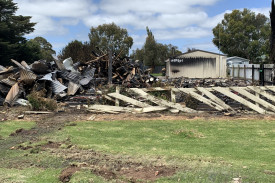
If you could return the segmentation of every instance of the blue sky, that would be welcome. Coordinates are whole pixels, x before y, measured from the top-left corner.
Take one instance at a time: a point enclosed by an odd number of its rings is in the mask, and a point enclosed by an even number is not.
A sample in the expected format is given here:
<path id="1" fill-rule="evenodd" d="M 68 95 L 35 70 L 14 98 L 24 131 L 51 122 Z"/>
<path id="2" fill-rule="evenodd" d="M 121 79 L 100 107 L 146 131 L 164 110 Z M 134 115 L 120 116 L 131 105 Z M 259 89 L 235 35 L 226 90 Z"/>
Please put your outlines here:
<path id="1" fill-rule="evenodd" d="M 158 42 L 166 44 L 172 44 L 176 46 L 183 52 L 190 48 L 195 48 L 209 51 L 218 52 L 218 50 L 212 43 L 212 28 L 223 19 L 223 15 L 230 12 L 235 9 L 241 10 L 246 7 L 257 13 L 261 13 L 269 16 L 271 4 L 271 0 L 14 0 L 18 7 L 17 15 L 32 16 L 32 21 L 37 23 L 34 33 L 25 36 L 29 39 L 39 36 L 46 38 L 53 46 L 57 53 L 71 41 L 73 40 L 88 41 L 88 34 L 91 27 L 95 27 L 101 24 L 114 22 L 121 27 L 127 29 L 129 35 L 135 40 L 132 49 L 141 48 L 145 42 L 146 34 L 146 25 L 150 28 Z"/>

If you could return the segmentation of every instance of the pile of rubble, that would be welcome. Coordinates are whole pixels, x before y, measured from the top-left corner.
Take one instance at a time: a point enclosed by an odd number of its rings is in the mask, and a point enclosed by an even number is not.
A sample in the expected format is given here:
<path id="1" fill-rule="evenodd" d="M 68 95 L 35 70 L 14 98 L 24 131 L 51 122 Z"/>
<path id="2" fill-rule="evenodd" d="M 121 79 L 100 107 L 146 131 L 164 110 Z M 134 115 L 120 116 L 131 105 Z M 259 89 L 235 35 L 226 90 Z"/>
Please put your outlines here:
<path id="1" fill-rule="evenodd" d="M 171 85 L 169 86 L 173 86 L 177 88 L 186 88 L 205 87 L 232 87 L 234 86 L 243 87 L 251 85 L 259 85 L 259 83 L 251 83 L 253 82 L 249 80 L 237 79 L 225 79 L 219 78 L 213 79 L 209 78 L 207 79 L 189 78 L 174 78 L 169 80 L 165 82 L 167 82 Z"/>
<path id="2" fill-rule="evenodd" d="M 63 99 L 78 94 L 86 94 L 91 95 L 96 93 L 96 86 L 107 84 L 108 78 L 109 56 L 106 54 L 100 56 L 94 54 L 94 59 L 85 63 L 76 62 L 75 64 L 71 58 L 69 58 L 63 61 L 57 60 L 51 62 L 47 62 L 42 60 L 34 62 L 33 64 L 29 65 L 24 61 L 20 63 L 14 60 L 10 60 L 17 66 L 11 66 L 7 68 L 0 65 L 0 105 L 5 104 L 12 106 L 15 102 L 24 103 L 24 101 L 30 93 L 37 92 L 43 90 L 45 91 L 45 98 Z M 128 59 L 120 59 L 118 56 L 112 55 L 112 77 L 111 79 L 113 83 L 128 87 L 133 87 L 137 88 L 144 87 L 149 87 L 157 79 L 147 73 L 142 71 L 138 63 L 132 62 Z M 17 99 L 21 97 L 21 101 Z"/>

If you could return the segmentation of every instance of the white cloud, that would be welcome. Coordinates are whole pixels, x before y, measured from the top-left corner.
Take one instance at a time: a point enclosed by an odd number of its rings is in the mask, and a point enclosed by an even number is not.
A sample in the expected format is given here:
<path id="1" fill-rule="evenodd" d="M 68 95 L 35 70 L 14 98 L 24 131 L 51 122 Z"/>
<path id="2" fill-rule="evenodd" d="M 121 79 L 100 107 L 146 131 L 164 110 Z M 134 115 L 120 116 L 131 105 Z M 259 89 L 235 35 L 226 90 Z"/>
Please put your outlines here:
<path id="1" fill-rule="evenodd" d="M 18 9 L 17 14 L 21 14 L 25 16 L 32 16 L 32 21 L 37 22 L 36 31 L 29 36 L 64 35 L 70 33 L 69 26 L 78 26 L 82 21 L 88 30 L 92 26 L 97 26 L 106 23 L 111 23 L 113 22 L 122 27 L 127 28 L 131 27 L 133 34 L 131 35 L 134 39 L 134 43 L 133 48 L 141 47 L 145 41 L 146 35 L 140 35 L 134 31 L 145 30 L 147 25 L 152 30 L 157 40 L 172 40 L 188 38 L 196 39 L 208 37 L 213 34 L 211 29 L 217 25 L 223 18 L 225 13 L 230 13 L 231 9 L 215 16 L 209 17 L 204 8 L 212 5 L 222 0 L 134 0 L 48 0 L 14 0 L 15 3 L 18 3 Z M 76 34 L 69 39 L 73 39 L 86 40 L 88 36 L 85 31 L 79 31 L 81 34 Z M 255 8 L 251 11 L 269 16 L 270 8 Z M 206 50 L 210 43 L 197 45 L 196 46 Z"/>
<path id="2" fill-rule="evenodd" d="M 207 42 L 203 42 L 201 43 L 197 43 L 185 45 L 182 48 L 183 52 L 186 52 L 188 48 L 193 48 L 203 50 L 214 52 L 218 53 L 218 50 L 213 43 L 209 42 L 211 43 Z"/>
<path id="3" fill-rule="evenodd" d="M 91 9 L 94 13 L 97 9 L 97 7 L 91 5 L 90 1 L 86 0 L 15 0 L 16 4 L 17 2 L 19 7 L 18 13 L 21 14 L 38 15 L 42 16 L 61 17 L 82 17 L 88 15 L 91 11 Z"/>
<path id="4" fill-rule="evenodd" d="M 37 23 L 34 28 L 35 28 L 35 31 L 32 33 L 28 35 L 30 36 L 42 36 L 47 34 L 62 35 L 66 34 L 69 31 L 60 24 L 49 17 L 37 15 L 38 16 L 33 16 L 31 20 L 33 22 L 37 22 Z"/>
<path id="5" fill-rule="evenodd" d="M 69 25 L 77 25 L 82 18 L 96 11 L 98 7 L 92 6 L 91 1 L 87 0 L 77 0 L 79 1 L 73 0 L 14 0 L 19 8 L 16 13 L 21 15 L 28 16 L 32 16 L 32 22 L 36 22 L 35 31 L 28 36 L 42 36 L 54 34 L 57 35 L 64 35 L 70 31 L 64 26 Z"/>
<path id="6" fill-rule="evenodd" d="M 180 0 L 133 0 L 129 1 L 121 0 L 102 0 L 101 4 L 100 9 L 108 13 L 119 14 L 123 14 L 135 11 L 136 12 L 145 12 L 169 14 L 174 13 L 176 14 L 188 11 L 193 7 L 191 6 L 202 6 L 211 5 L 220 0 L 188 0 L 190 1 L 184 0 L 186 1 Z"/>
<path id="7" fill-rule="evenodd" d="M 263 14 L 269 18 L 269 12 L 272 10 L 269 8 L 253 8 L 250 10 L 256 13 L 256 14 L 260 13 Z"/>
<path id="8" fill-rule="evenodd" d="M 155 38 L 158 40 L 171 40 L 175 39 L 190 38 L 200 38 L 208 36 L 210 36 L 212 32 L 207 29 L 205 29 L 197 27 L 188 27 L 186 28 L 179 29 L 173 30 L 160 30 L 154 31 Z"/>

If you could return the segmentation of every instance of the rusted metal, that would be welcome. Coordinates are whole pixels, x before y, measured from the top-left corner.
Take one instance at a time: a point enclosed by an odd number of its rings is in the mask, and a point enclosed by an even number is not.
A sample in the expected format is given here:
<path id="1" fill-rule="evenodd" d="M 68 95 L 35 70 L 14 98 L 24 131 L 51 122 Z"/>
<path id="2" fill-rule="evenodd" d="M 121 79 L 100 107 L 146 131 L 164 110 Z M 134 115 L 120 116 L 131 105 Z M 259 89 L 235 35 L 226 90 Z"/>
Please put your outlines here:
<path id="1" fill-rule="evenodd" d="M 14 84 L 7 95 L 5 99 L 4 104 L 9 104 L 7 105 L 12 106 L 15 100 L 17 100 L 18 96 L 19 96 L 20 90 L 18 83 Z"/>

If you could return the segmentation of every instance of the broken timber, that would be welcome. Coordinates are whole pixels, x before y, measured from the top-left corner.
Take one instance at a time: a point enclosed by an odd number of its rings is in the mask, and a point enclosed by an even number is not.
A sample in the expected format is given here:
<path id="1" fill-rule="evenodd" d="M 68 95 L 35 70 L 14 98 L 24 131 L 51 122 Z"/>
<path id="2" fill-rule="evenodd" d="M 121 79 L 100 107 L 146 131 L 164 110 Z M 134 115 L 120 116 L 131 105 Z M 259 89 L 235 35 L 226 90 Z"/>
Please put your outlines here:
<path id="1" fill-rule="evenodd" d="M 156 111 L 161 111 L 167 109 L 166 107 L 158 106 L 150 107 L 140 108 L 122 107 L 117 106 L 99 105 L 93 105 L 88 107 L 88 110 L 94 112 L 99 112 L 108 113 L 117 114 L 121 112 L 141 113 L 151 112 Z"/>
<path id="2" fill-rule="evenodd" d="M 250 108 L 261 114 L 265 114 L 266 112 L 265 110 L 248 101 L 241 97 L 233 93 L 229 90 L 229 88 L 214 87 L 213 89 L 216 91 L 217 91 L 229 97 Z"/>
<path id="3" fill-rule="evenodd" d="M 275 112 L 275 106 L 261 99 L 250 93 L 244 89 L 239 87 L 232 87 L 230 88 L 237 92 L 244 96 L 245 96 L 259 104 Z"/>
<path id="4" fill-rule="evenodd" d="M 189 113 L 194 113 L 198 112 L 198 111 L 185 107 L 181 106 L 180 104 L 167 101 L 148 94 L 142 90 L 137 88 L 130 88 L 129 90 L 137 94 L 142 97 L 151 101 L 152 102 L 161 106 L 164 106 L 180 110 L 181 111 Z"/>
<path id="5" fill-rule="evenodd" d="M 163 99 L 158 98 L 146 92 L 155 91 L 169 91 L 172 96 L 174 102 L 176 98 L 175 94 L 179 92 L 183 92 L 190 95 L 194 98 L 211 107 L 219 111 L 228 111 L 231 113 L 237 113 L 234 109 L 223 101 L 220 97 L 224 98 L 224 96 L 232 99 L 238 103 L 244 105 L 253 110 L 261 114 L 274 114 L 275 110 L 275 106 L 273 102 L 275 102 L 274 91 L 275 93 L 275 87 L 260 87 L 251 86 L 247 87 L 220 87 L 204 88 L 200 87 L 196 88 L 174 88 L 170 87 L 142 88 L 144 89 L 132 88 L 128 89 L 129 92 L 132 92 L 145 99 L 158 105 L 159 106 L 153 106 L 135 99 L 126 96 L 119 93 L 119 89 L 114 93 L 110 93 L 104 96 L 115 103 L 119 100 L 123 101 L 137 107 L 126 107 L 112 106 L 96 105 L 90 106 L 88 110 L 94 112 L 101 112 L 112 113 L 116 114 L 122 112 L 140 113 L 166 110 L 170 110 L 172 112 L 178 112 L 180 111 L 190 113 L 194 113 L 199 111 L 197 111 L 183 106 L 178 103 L 167 101 Z"/>
<path id="6" fill-rule="evenodd" d="M 189 88 L 179 88 L 178 90 L 182 92 L 186 93 L 190 95 L 194 98 L 214 108 L 219 111 L 224 111 L 225 109 L 219 105 L 212 101 L 207 99 L 204 97 L 198 94 L 193 91 L 189 90 Z"/>

